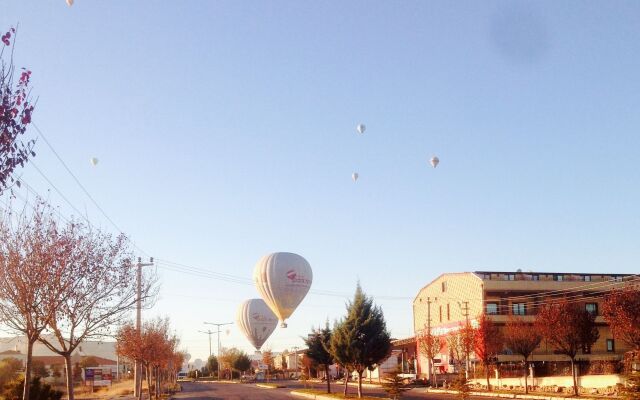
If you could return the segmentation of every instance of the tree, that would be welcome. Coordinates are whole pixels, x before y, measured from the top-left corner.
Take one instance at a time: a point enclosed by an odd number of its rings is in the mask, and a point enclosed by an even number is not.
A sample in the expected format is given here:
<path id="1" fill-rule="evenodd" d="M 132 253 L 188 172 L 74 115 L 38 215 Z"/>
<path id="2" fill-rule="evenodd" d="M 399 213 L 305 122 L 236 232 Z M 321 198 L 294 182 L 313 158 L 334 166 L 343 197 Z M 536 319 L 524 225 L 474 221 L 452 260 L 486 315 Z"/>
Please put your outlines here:
<path id="1" fill-rule="evenodd" d="M 327 384 L 327 393 L 331 393 L 331 387 L 329 371 L 329 367 L 334 363 L 334 359 L 330 351 L 331 347 L 331 340 L 332 332 L 327 321 L 324 328 L 320 329 L 314 329 L 308 338 L 304 339 L 307 350 L 305 351 L 305 355 L 320 365 L 324 368 Z"/>
<path id="2" fill-rule="evenodd" d="M 401 399 L 402 395 L 405 391 L 411 390 L 411 388 L 404 386 L 404 378 L 400 376 L 401 372 L 401 368 L 399 366 L 393 373 L 387 374 L 382 384 L 383 390 L 388 394 L 390 399 L 395 400 Z"/>
<path id="3" fill-rule="evenodd" d="M 272 351 L 269 349 L 267 349 L 262 351 L 262 361 L 265 366 L 266 364 L 267 370 L 267 379 L 269 378 L 271 370 L 274 368 L 274 359 Z"/>
<path id="4" fill-rule="evenodd" d="M 31 71 L 23 68 L 17 83 L 13 83 L 17 72 L 13 60 L 12 42 L 15 42 L 16 30 L 12 28 L 2 35 L 2 42 L 0 52 L 0 194 L 15 183 L 18 187 L 21 183 L 12 176 L 18 166 L 23 167 L 30 158 L 35 156 L 33 149 L 36 140 L 21 141 L 21 137 L 25 134 L 27 127 L 31 122 L 32 114 L 34 110 L 34 104 L 31 100 L 30 94 L 31 90 L 30 85 Z"/>
<path id="5" fill-rule="evenodd" d="M 390 335 L 386 328 L 386 323 L 381 309 L 373 304 L 373 300 L 365 295 L 358 284 L 353 300 L 347 306 L 347 316 L 335 328 L 331 338 L 331 352 L 334 358 L 342 365 L 349 366 L 358 373 L 358 398 L 362 398 L 362 375 L 367 368 L 372 368 L 378 363 L 388 357 L 391 351 L 391 344 Z"/>
<path id="6" fill-rule="evenodd" d="M 99 364 L 97 359 L 93 356 L 86 356 L 85 358 L 84 356 L 80 362 L 80 367 L 82 368 L 93 367 L 97 367 Z"/>
<path id="7" fill-rule="evenodd" d="M 430 369 L 431 381 L 432 386 L 435 379 L 435 371 L 434 367 L 435 361 L 436 356 L 441 352 L 443 346 L 443 342 L 441 338 L 432 334 L 431 330 L 427 327 L 425 327 L 424 333 L 418 336 L 417 340 L 419 345 L 420 350 L 424 353 L 429 361 Z M 435 382 L 436 387 L 438 382 Z"/>
<path id="8" fill-rule="evenodd" d="M 40 336 L 39 341 L 52 351 L 64 357 L 67 373 L 67 388 L 69 400 L 74 399 L 73 381 L 71 373 L 71 355 L 80 344 L 87 339 L 104 337 L 109 334 L 112 326 L 122 323 L 123 318 L 135 307 L 137 299 L 136 282 L 136 271 L 131 262 L 132 255 L 129 250 L 127 238 L 121 234 L 114 238 L 95 229 L 86 228 L 81 224 L 75 223 L 76 229 L 73 239 L 77 249 L 77 256 L 67 262 L 66 267 L 71 278 L 69 288 L 47 328 L 52 332 L 52 336 Z M 141 284 L 141 296 L 145 300 L 153 296 L 154 280 L 151 275 L 146 275 Z"/>
<path id="9" fill-rule="evenodd" d="M 504 341 L 507 347 L 515 354 L 523 356 L 525 369 L 524 377 L 525 381 L 525 393 L 528 393 L 528 385 L 529 363 L 528 359 L 531 354 L 538 346 L 542 340 L 540 333 L 536 331 L 531 323 L 511 317 L 505 326 L 504 333 Z"/>
<path id="10" fill-rule="evenodd" d="M 614 337 L 623 341 L 636 350 L 640 350 L 640 312 L 640 290 L 636 287 L 628 287 L 621 290 L 614 290 L 609 293 L 602 304 L 602 313 L 604 318 L 609 325 Z"/>
<path id="11" fill-rule="evenodd" d="M 571 362 L 574 396 L 578 396 L 577 375 L 575 360 L 577 354 L 580 349 L 589 349 L 596 342 L 599 337 L 598 329 L 595 325 L 595 317 L 585 309 L 583 305 L 576 303 L 569 303 L 565 298 L 555 303 L 546 304 L 542 306 L 536 318 L 535 330 L 539 332 L 544 339 L 555 349 L 558 354 L 562 354 L 568 356 Z"/>
<path id="12" fill-rule="evenodd" d="M 241 351 L 238 355 L 233 361 L 232 365 L 233 369 L 234 369 L 242 373 L 243 373 L 249 369 L 250 369 L 251 365 L 251 360 L 245 352 Z"/>
<path id="13" fill-rule="evenodd" d="M 219 360 L 221 365 L 226 369 L 231 369 L 231 379 L 233 379 L 234 362 L 244 353 L 240 350 L 234 347 L 229 348 L 224 348 L 220 351 L 220 355 Z"/>
<path id="14" fill-rule="evenodd" d="M 212 355 L 207 359 L 207 363 L 206 365 L 212 376 L 214 371 L 218 372 L 218 360 L 216 356 Z"/>
<path id="15" fill-rule="evenodd" d="M 478 326 L 476 329 L 474 344 L 474 352 L 477 358 L 482 362 L 485 372 L 488 390 L 491 391 L 490 378 L 490 366 L 497 361 L 497 357 L 503 347 L 503 340 L 502 335 L 499 329 L 487 315 L 483 313 L 478 319 Z"/>
<path id="16" fill-rule="evenodd" d="M 176 356 L 179 340 L 173 335 L 170 332 L 168 319 L 157 318 L 157 319 L 145 322 L 143 326 L 142 332 L 139 332 L 132 323 L 127 323 L 120 328 L 116 335 L 117 342 L 116 351 L 120 355 L 139 362 L 145 368 L 150 399 L 152 399 L 152 393 L 155 391 L 157 398 L 159 396 L 161 381 L 161 375 L 165 372 L 169 371 L 171 365 L 177 358 L 182 359 L 184 358 Z M 152 376 L 154 377 L 154 391 L 151 386 Z"/>
<path id="17" fill-rule="evenodd" d="M 23 398 L 28 400 L 31 380 L 33 346 L 44 330 L 48 327 L 66 296 L 73 288 L 73 278 L 68 267 L 79 255 L 77 243 L 78 227 L 71 222 L 64 226 L 59 225 L 50 208 L 39 201 L 33 210 L 24 210 L 16 216 L 9 210 L 0 218 L 0 318 L 7 327 L 25 335 L 27 342 L 24 391 Z"/>
<path id="18" fill-rule="evenodd" d="M 34 377 L 45 378 L 49 376 L 49 372 L 45 365 L 43 361 L 38 360 L 34 360 L 32 364 L 32 373 Z"/>

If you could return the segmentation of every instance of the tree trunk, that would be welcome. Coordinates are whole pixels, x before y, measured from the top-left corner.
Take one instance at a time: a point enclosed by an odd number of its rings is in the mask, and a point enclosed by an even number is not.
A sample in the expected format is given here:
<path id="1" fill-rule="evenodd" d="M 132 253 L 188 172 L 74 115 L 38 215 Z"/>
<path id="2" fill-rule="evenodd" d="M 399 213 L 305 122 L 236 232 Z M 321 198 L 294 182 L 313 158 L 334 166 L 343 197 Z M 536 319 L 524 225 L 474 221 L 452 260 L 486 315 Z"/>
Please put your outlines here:
<path id="1" fill-rule="evenodd" d="M 148 389 L 149 397 L 150 400 L 153 400 L 153 396 L 152 392 L 151 387 L 150 367 L 148 365 L 146 368 L 146 377 Z"/>
<path id="2" fill-rule="evenodd" d="M 73 372 L 71 357 L 71 353 L 64 354 L 66 373 L 66 382 L 68 397 L 69 400 L 73 400 L 74 398 Z"/>
<path id="3" fill-rule="evenodd" d="M 327 384 L 327 393 L 331 393 L 330 379 L 331 379 L 330 375 L 329 374 L 329 365 L 325 365 L 325 372 Z"/>
<path id="4" fill-rule="evenodd" d="M 358 394 L 357 392 L 358 398 L 362 398 L 362 375 L 364 371 L 358 371 Z"/>
<path id="5" fill-rule="evenodd" d="M 529 368 L 529 364 L 527 358 L 525 358 L 525 394 L 528 394 L 528 380 Z"/>
<path id="6" fill-rule="evenodd" d="M 160 394 L 161 394 L 160 369 L 157 365 L 155 368 L 155 384 L 156 388 L 155 392 L 156 394 L 156 398 L 159 398 Z"/>
<path id="7" fill-rule="evenodd" d="M 345 369 L 345 377 L 344 390 L 344 394 L 345 398 L 347 396 L 348 388 L 349 373 L 348 369 Z"/>
<path id="8" fill-rule="evenodd" d="M 487 390 L 490 391 L 491 391 L 490 378 L 490 366 L 488 363 L 486 366 L 485 364 L 485 369 L 487 385 Z"/>
<path id="9" fill-rule="evenodd" d="M 26 359 L 24 384 L 23 391 L 23 400 L 28 400 L 30 395 L 31 372 L 32 368 L 32 358 L 33 348 L 35 341 L 28 338 L 27 355 Z"/>
<path id="10" fill-rule="evenodd" d="M 577 396 L 579 396 L 577 384 L 577 377 L 575 361 L 573 357 L 571 357 L 571 364 L 573 383 L 574 395 Z"/>

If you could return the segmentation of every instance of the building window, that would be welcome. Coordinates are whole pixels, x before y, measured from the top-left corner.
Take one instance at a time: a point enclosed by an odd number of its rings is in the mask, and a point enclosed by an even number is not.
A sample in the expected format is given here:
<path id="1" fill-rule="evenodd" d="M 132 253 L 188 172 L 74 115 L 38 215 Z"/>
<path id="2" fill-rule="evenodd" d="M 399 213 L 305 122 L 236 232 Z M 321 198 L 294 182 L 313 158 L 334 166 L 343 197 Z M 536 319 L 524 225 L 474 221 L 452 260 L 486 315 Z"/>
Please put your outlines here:
<path id="1" fill-rule="evenodd" d="M 515 279 L 515 274 L 507 274 L 507 280 L 512 281 L 516 280 Z"/>
<path id="2" fill-rule="evenodd" d="M 535 281 L 539 281 L 539 275 L 532 275 L 532 280 Z"/>
<path id="3" fill-rule="evenodd" d="M 447 320 L 450 320 L 450 306 L 448 302 L 447 307 Z"/>
<path id="4" fill-rule="evenodd" d="M 441 284 L 442 293 L 443 292 L 445 292 L 447 287 L 446 285 L 446 281 L 443 281 Z"/>
<path id="5" fill-rule="evenodd" d="M 486 314 L 491 315 L 497 315 L 498 313 L 498 304 L 496 303 L 487 303 L 486 306 Z"/>
<path id="6" fill-rule="evenodd" d="M 614 339 L 607 339 L 606 342 L 606 346 L 607 352 L 615 352 L 615 346 Z"/>
<path id="7" fill-rule="evenodd" d="M 586 311 L 590 314 L 594 316 L 597 316 L 598 314 L 598 304 L 596 303 L 586 303 L 585 306 Z"/>
<path id="8" fill-rule="evenodd" d="M 554 280 L 559 281 L 564 281 L 564 275 L 554 275 Z"/>
<path id="9" fill-rule="evenodd" d="M 515 315 L 526 315 L 526 304 L 524 303 L 512 303 L 512 314 Z"/>
<path id="10" fill-rule="evenodd" d="M 585 275 L 584 277 L 583 275 L 583 280 L 586 282 L 591 282 L 591 276 L 589 275 Z"/>
<path id="11" fill-rule="evenodd" d="M 439 321 L 442 322 L 442 306 L 439 306 Z"/>
<path id="12" fill-rule="evenodd" d="M 623 277 L 621 276 L 616 276 L 615 278 L 614 276 L 614 281 L 619 282 L 623 281 Z"/>

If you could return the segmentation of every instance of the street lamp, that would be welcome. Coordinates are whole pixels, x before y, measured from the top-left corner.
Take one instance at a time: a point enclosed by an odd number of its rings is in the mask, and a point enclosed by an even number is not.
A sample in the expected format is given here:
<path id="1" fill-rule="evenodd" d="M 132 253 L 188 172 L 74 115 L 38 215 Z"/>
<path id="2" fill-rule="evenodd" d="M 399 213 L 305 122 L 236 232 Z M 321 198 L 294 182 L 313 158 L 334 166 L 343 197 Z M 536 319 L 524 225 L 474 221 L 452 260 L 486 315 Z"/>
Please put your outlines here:
<path id="1" fill-rule="evenodd" d="M 222 326 L 229 325 L 233 324 L 233 322 L 225 323 L 216 323 L 206 322 L 205 320 L 204 324 L 213 325 L 217 327 L 216 334 L 217 332 L 217 348 L 218 368 L 218 382 L 220 379 L 220 331 L 221 333 L 220 327 Z"/>

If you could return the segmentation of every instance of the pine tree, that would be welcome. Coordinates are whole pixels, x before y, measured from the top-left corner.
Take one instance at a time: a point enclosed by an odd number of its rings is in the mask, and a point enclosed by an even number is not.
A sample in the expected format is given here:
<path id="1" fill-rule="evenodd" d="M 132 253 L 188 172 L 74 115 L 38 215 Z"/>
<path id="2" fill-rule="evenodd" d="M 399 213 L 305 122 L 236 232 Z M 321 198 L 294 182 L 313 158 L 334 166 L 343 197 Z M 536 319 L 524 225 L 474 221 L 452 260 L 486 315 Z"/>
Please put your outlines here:
<path id="1" fill-rule="evenodd" d="M 329 367 L 335 362 L 330 351 L 331 345 L 331 339 L 332 333 L 327 320 L 325 328 L 314 330 L 305 341 L 308 350 L 305 353 L 308 357 L 324 367 L 327 384 L 327 393 L 331 393 Z"/>
<path id="2" fill-rule="evenodd" d="M 381 309 L 373 304 L 373 300 L 365 295 L 358 284 L 353 300 L 347 306 L 347 316 L 335 327 L 331 340 L 331 352 L 337 362 L 349 369 L 354 370 L 358 373 L 358 398 L 362 398 L 362 375 L 367 368 L 372 368 L 381 361 L 387 358 L 391 351 L 391 344 L 390 335 L 386 328 L 386 323 Z"/>
<path id="3" fill-rule="evenodd" d="M 406 387 L 404 383 L 404 378 L 400 377 L 401 370 L 399 366 L 395 371 L 387 376 L 382 384 L 382 386 L 385 391 L 391 399 L 396 400 L 401 399 L 402 393 L 411 389 L 410 387 Z"/>

